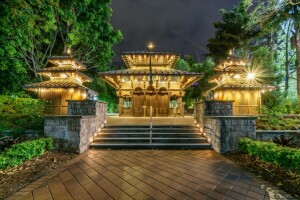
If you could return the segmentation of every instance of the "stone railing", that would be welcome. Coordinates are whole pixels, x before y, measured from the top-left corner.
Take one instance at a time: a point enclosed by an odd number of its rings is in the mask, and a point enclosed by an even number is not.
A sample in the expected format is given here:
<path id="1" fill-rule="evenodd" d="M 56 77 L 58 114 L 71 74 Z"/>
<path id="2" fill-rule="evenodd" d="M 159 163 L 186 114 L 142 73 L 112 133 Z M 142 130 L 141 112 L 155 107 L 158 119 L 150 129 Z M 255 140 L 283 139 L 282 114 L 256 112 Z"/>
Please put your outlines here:
<path id="1" fill-rule="evenodd" d="M 232 108 L 233 101 L 206 101 L 197 103 L 195 107 L 195 118 L 196 122 L 200 129 L 200 131 L 207 139 L 211 144 L 213 149 L 219 153 L 223 153 L 231 151 L 236 150 L 238 141 L 240 138 L 245 137 L 255 138 L 256 124 L 256 117 L 252 116 L 232 116 Z"/>
<path id="2" fill-rule="evenodd" d="M 68 101 L 68 115 L 52 116 L 46 116 L 44 128 L 45 134 L 48 137 L 57 138 L 57 148 L 61 148 L 78 153 L 82 153 L 88 149 L 90 143 L 93 142 L 93 138 L 97 133 L 104 125 L 106 121 L 106 109 L 107 103 L 103 102 L 89 100 L 77 101 Z"/>

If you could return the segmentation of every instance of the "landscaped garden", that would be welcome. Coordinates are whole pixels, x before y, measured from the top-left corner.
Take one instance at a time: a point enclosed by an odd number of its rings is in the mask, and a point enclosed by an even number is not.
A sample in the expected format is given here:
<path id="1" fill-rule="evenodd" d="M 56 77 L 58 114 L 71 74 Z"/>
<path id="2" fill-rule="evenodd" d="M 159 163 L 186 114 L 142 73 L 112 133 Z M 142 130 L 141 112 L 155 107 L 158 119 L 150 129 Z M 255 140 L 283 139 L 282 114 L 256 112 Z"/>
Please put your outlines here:
<path id="1" fill-rule="evenodd" d="M 128 35 L 124 35 L 125 42 L 119 43 L 123 38 L 122 32 L 111 25 L 111 2 L 99 0 L 90 1 L 38 0 L 5 0 L 0 6 L 0 174 L 0 199 L 4 198 L 42 176 L 58 168 L 76 156 L 63 147 L 64 137 L 59 139 L 47 138 L 44 132 L 45 115 L 50 114 L 54 115 L 69 114 L 67 100 L 102 100 L 107 102 L 108 112 L 115 113 L 124 109 L 125 115 L 134 114 L 133 104 L 140 116 L 143 110 L 145 115 L 147 101 L 155 97 L 156 114 L 160 112 L 167 116 L 171 116 L 165 107 L 174 111 L 174 116 L 183 106 L 192 113 L 193 105 L 200 100 L 210 100 L 231 101 L 235 107 L 235 115 L 256 115 L 256 141 L 245 137 L 238 142 L 239 149 L 225 155 L 259 177 L 271 182 L 295 197 L 300 198 L 300 77 L 300 0 L 257 0 L 241 0 L 226 10 L 220 8 L 220 14 L 212 19 L 220 19 L 211 25 L 216 29 L 208 31 L 206 46 L 200 47 L 202 43 L 194 43 L 185 32 L 200 37 L 204 29 L 198 24 L 199 20 L 183 31 L 181 25 L 176 26 L 177 21 L 189 22 L 180 16 L 181 20 L 163 21 L 164 14 L 155 20 L 155 25 L 143 31 L 139 31 L 140 24 L 132 25 L 134 20 L 130 19 L 130 26 L 126 24 Z M 123 54 L 123 58 L 130 69 L 125 70 L 114 57 L 113 48 L 118 44 L 127 45 L 125 51 L 133 47 L 142 52 Z M 158 48 L 153 50 L 134 43 L 138 39 L 151 38 L 165 28 L 167 37 L 156 36 L 164 42 L 157 41 Z M 79 141 L 81 120 L 73 121 L 61 120 L 65 127 L 72 129 L 76 137 L 69 139 Z M 92 130 L 85 142 L 87 147 L 93 139 L 90 135 L 94 136 L 104 126 L 104 122 L 95 126 L 84 126 Z M 152 19 L 142 20 L 144 26 L 155 17 L 151 12 L 164 10 L 161 5 L 158 9 L 152 9 L 148 14 Z M 132 66 L 133 61 L 141 65 L 144 72 Z M 116 92 L 112 85 L 116 88 L 123 85 L 129 87 Z M 180 41 L 184 44 L 177 48 L 173 41 Z M 122 15 L 122 24 L 131 13 L 131 9 L 128 15 Z M 164 49 L 181 53 L 161 53 Z M 140 103 L 133 103 L 133 92 Z M 249 126 L 246 120 L 243 129 L 254 128 Z M 56 131 L 54 122 L 48 128 Z M 192 16 L 201 13 L 196 8 Z M 189 51 L 180 50 L 189 46 Z M 141 15 L 147 13 L 143 11 L 135 16 Z M 162 69 L 152 71 L 152 67 Z M 169 91 L 176 92 L 171 97 Z M 171 88 L 176 84 L 179 89 Z M 201 19 L 210 18 L 201 15 Z M 130 42 L 125 39 L 133 37 Z M 105 81 L 100 78 L 101 72 Z M 192 79 L 196 74 L 198 79 Z M 161 46 L 170 42 L 168 46 Z M 177 13 L 172 11 L 172 16 Z"/>

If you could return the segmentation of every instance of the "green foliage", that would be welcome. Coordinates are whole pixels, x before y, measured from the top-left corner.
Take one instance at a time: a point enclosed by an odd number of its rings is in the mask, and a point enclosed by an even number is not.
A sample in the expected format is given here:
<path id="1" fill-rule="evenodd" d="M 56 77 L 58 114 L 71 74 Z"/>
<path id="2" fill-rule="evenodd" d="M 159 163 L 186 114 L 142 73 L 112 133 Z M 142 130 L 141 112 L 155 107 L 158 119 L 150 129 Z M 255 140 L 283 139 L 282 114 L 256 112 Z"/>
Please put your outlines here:
<path id="1" fill-rule="evenodd" d="M 229 11 L 222 9 L 219 11 L 221 12 L 223 21 L 219 21 L 214 23 L 216 30 L 214 37 L 210 38 L 207 46 L 209 50 L 209 55 L 217 62 L 226 59 L 229 54 L 229 51 L 235 49 L 243 49 L 247 48 L 250 39 L 252 39 L 256 34 L 255 30 L 248 31 L 247 28 L 251 21 L 251 17 L 248 13 L 248 9 L 250 8 L 251 3 L 247 0 L 242 0 L 238 5 L 234 7 Z M 241 51 L 243 55 L 245 51 Z"/>
<path id="2" fill-rule="evenodd" d="M 266 84 L 274 85 L 274 84 L 278 85 L 282 80 L 283 75 L 280 71 L 280 67 L 276 62 L 274 55 L 275 53 L 271 51 L 268 47 L 264 46 L 260 47 L 252 52 L 253 56 L 252 64 L 251 64 L 250 68 L 251 71 L 256 72 L 257 76 L 257 81 Z"/>
<path id="3" fill-rule="evenodd" d="M 99 100 L 101 100 L 107 102 L 107 111 L 110 113 L 114 113 L 118 112 L 118 98 L 116 94 L 116 90 L 111 86 L 99 78 L 98 77 L 94 77 L 93 82 L 89 83 L 86 83 L 87 86 L 97 92 L 98 92 L 99 96 Z"/>
<path id="4" fill-rule="evenodd" d="M 1 80 L 0 89 L 0 93 L 5 94 L 3 93 L 17 92 L 22 89 L 21 86 L 26 82 L 30 81 L 30 77 L 34 77 L 36 69 L 43 66 L 46 58 L 50 53 L 56 38 L 56 29 L 55 10 L 57 6 L 57 0 L 28 0 L 24 1 L 18 0 L 5 0 L 0 6 L 1 13 L 0 14 L 0 72 Z"/>
<path id="5" fill-rule="evenodd" d="M 17 130 L 34 129 L 39 130 L 43 129 L 44 120 L 43 116 L 45 109 L 46 102 L 37 99 L 27 98 L 23 98 L 15 97 L 0 95 L 0 130 L 9 129 Z"/>
<path id="6" fill-rule="evenodd" d="M 0 169 L 4 169 L 22 164 L 25 161 L 43 154 L 48 150 L 52 150 L 54 148 L 53 139 L 51 138 L 41 138 L 41 139 L 23 142 L 21 143 L 15 144 L 10 148 L 5 150 L 5 152 L 1 153 L 0 156 Z"/>
<path id="7" fill-rule="evenodd" d="M 58 34 L 59 39 L 62 43 L 57 42 L 55 47 L 61 51 L 58 53 L 66 52 L 67 47 L 71 47 L 73 54 L 81 61 L 89 67 L 89 73 L 94 74 L 95 69 L 102 70 L 100 71 L 107 70 L 107 64 L 110 63 L 111 59 L 114 54 L 112 50 L 113 45 L 117 44 L 122 38 L 121 32 L 113 28 L 110 23 L 111 11 L 110 4 L 110 0 L 97 0 L 93 1 L 87 0 L 78 0 L 74 1 L 66 0 L 59 0 L 59 5 L 57 19 L 59 35 Z"/>
<path id="8" fill-rule="evenodd" d="M 190 71 L 190 67 L 188 63 L 183 59 L 179 59 L 176 64 L 175 68 L 179 70 L 186 71 Z"/>
<path id="9" fill-rule="evenodd" d="M 88 66 L 88 73 L 93 75 L 100 70 L 106 70 L 108 65 L 111 61 L 113 54 L 112 47 L 121 40 L 122 36 L 120 31 L 114 29 L 110 24 L 111 9 L 110 6 L 110 0 L 97 0 L 93 1 L 87 0 L 78 0 L 74 1 L 66 0 L 5 0 L 0 6 L 0 74 L 0 94 L 15 94 L 22 91 L 22 85 L 32 82 L 36 82 L 40 78 L 36 73 L 37 70 L 44 67 L 48 56 L 65 54 L 67 49 L 71 47 L 72 53 L 75 57 Z"/>
<path id="10" fill-rule="evenodd" d="M 26 114 L 34 116 L 38 115 L 39 116 L 43 115 L 45 107 L 46 102 L 37 99 L 29 98 L 22 98 L 10 96 L 0 95 L 0 113 L 3 114 Z"/>
<path id="11" fill-rule="evenodd" d="M 272 142 L 267 142 L 255 141 L 248 138 L 241 138 L 238 144 L 240 150 L 250 154 L 261 159 L 261 160 L 272 163 L 278 165 L 280 165 L 289 170 L 300 172 L 300 150 L 299 148 L 295 148 L 279 146 Z"/>
<path id="12" fill-rule="evenodd" d="M 300 128 L 300 122 L 299 118 L 285 118 L 280 114 L 274 114 L 274 112 L 270 111 L 270 114 L 261 115 L 257 120 L 256 125 L 256 129 L 259 130 L 299 130 Z"/>
<path id="13" fill-rule="evenodd" d="M 202 99 L 204 97 L 204 93 L 215 85 L 207 82 L 215 73 L 214 68 L 215 64 L 209 56 L 205 61 L 201 63 L 197 63 L 191 56 L 185 54 L 184 58 L 189 65 L 189 66 L 191 70 L 190 71 L 203 73 L 204 76 L 196 83 L 199 85 L 192 86 L 186 89 L 186 94 L 183 99 L 184 103 L 185 101 L 187 107 L 192 107 L 194 102 L 198 99 Z"/>

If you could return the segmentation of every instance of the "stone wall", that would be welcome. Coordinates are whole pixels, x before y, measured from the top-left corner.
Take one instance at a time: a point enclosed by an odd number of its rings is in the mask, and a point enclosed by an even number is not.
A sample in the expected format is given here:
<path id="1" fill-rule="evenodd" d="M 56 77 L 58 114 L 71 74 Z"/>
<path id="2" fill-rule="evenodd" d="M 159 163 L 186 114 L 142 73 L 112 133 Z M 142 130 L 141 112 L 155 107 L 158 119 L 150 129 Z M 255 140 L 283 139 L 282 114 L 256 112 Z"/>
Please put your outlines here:
<path id="1" fill-rule="evenodd" d="M 283 135 L 288 139 L 293 138 L 292 143 L 295 143 L 300 144 L 300 131 L 298 130 L 256 130 L 256 138 L 257 140 L 266 141 L 271 141 L 273 140 L 275 136 L 280 139 L 280 136 Z"/>
<path id="2" fill-rule="evenodd" d="M 213 149 L 219 153 L 223 153 L 235 150 L 237 149 L 237 144 L 239 139 L 243 137 L 249 137 L 255 139 L 256 123 L 256 117 L 250 116 L 232 116 L 233 106 L 232 108 L 233 101 L 206 101 L 204 102 L 200 102 L 195 105 L 195 120 L 199 127 L 200 131 L 207 139 L 211 144 Z"/>
<path id="3" fill-rule="evenodd" d="M 238 142 L 240 138 L 247 137 L 255 139 L 255 123 L 256 117 L 232 116 L 208 116 L 203 119 L 205 119 L 204 126 L 204 130 L 203 134 L 207 137 L 207 139 L 211 144 L 213 149 L 218 152 L 221 153 L 229 152 L 238 149 Z"/>
<path id="4" fill-rule="evenodd" d="M 86 100 L 78 101 L 68 101 L 68 115 L 50 116 L 46 116 L 45 119 L 44 131 L 46 136 L 49 137 L 55 138 L 57 142 L 57 148 L 61 148 L 78 153 L 82 153 L 87 150 L 95 135 L 104 125 L 106 120 L 106 103 L 98 101 Z"/>
<path id="5" fill-rule="evenodd" d="M 90 100 L 68 100 L 68 115 L 84 115 L 82 116 L 89 115 L 95 115 L 97 118 L 98 123 L 102 124 L 105 122 L 106 118 L 107 108 L 107 104 L 106 102 Z"/>
<path id="6" fill-rule="evenodd" d="M 226 101 L 216 100 L 212 100 L 210 101 L 205 101 L 204 106 L 204 112 L 205 116 L 232 116 L 233 114 L 233 102 L 235 101 Z"/>

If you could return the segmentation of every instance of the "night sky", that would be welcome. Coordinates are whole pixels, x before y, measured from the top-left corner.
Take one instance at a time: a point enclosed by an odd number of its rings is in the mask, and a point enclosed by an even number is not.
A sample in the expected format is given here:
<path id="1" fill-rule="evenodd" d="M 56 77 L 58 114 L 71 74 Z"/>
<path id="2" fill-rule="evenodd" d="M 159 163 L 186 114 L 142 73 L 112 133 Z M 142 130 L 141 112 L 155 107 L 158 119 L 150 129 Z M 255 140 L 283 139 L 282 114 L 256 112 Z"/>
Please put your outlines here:
<path id="1" fill-rule="evenodd" d="M 221 19 L 219 9 L 223 8 L 227 10 L 237 4 L 238 0 L 112 0 L 112 7 L 113 11 L 111 21 L 114 28 L 121 30 L 124 38 L 119 44 L 114 47 L 116 55 L 114 61 L 114 65 L 120 65 L 120 55 L 122 51 L 142 51 L 146 49 L 146 45 L 149 41 L 154 42 L 156 51 L 164 51 L 180 53 L 182 55 L 187 54 L 191 54 L 199 61 L 203 60 L 203 55 L 207 52 L 206 45 L 209 38 L 213 36 L 214 32 L 213 22 L 217 21 Z"/>

